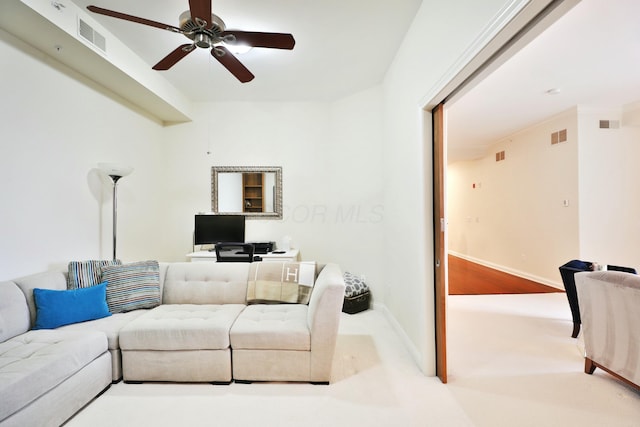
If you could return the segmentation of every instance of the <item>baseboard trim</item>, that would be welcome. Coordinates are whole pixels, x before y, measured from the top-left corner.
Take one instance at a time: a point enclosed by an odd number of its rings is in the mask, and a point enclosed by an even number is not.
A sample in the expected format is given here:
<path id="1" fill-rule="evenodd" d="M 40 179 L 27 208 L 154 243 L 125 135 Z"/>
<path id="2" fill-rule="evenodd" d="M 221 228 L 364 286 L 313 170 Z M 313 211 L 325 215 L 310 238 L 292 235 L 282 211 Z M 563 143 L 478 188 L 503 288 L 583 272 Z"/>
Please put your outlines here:
<path id="1" fill-rule="evenodd" d="M 464 254 L 459 253 L 449 249 L 448 254 L 480 265 L 525 279 L 529 280 L 562 290 L 564 290 L 564 285 L 560 282 L 555 282 L 551 280 L 524 272 L 487 261 Z"/>
<path id="2" fill-rule="evenodd" d="M 426 376 L 435 376 L 435 369 L 433 368 L 429 370 L 424 365 L 423 357 L 415 345 L 410 339 L 396 318 L 384 304 L 373 302 L 373 309 L 382 313 L 393 329 L 396 332 L 403 344 L 418 367 Z"/>

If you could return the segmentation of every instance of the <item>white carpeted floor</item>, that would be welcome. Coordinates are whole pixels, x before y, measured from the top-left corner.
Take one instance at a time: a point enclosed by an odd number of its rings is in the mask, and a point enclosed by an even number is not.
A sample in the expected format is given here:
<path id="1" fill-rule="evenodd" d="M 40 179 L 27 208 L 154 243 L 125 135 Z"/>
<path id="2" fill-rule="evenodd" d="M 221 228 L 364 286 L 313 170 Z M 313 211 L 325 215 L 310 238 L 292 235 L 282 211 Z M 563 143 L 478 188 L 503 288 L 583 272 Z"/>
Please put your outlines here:
<path id="1" fill-rule="evenodd" d="M 215 386 L 207 384 L 116 384 L 67 423 L 67 427 L 134 426 L 368 426 L 485 426 L 489 427 L 512 426 L 640 426 L 640 392 L 630 388 L 599 370 L 592 376 L 584 374 L 580 340 L 570 338 L 572 326 L 566 295 L 557 294 L 470 296 L 449 296 L 448 350 L 449 384 L 443 385 L 438 379 L 422 375 L 383 315 L 374 309 L 352 316 L 343 314 L 331 386 L 317 386 L 306 384 L 232 384 L 228 386 Z"/>

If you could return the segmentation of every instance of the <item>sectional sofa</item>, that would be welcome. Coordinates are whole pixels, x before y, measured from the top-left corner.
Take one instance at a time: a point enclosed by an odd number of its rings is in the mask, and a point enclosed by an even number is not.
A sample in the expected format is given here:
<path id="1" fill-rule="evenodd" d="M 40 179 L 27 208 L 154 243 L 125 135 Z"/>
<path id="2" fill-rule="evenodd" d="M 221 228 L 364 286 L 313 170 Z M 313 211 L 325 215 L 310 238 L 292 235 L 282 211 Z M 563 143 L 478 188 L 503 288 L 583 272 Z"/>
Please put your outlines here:
<path id="1" fill-rule="evenodd" d="M 117 294 L 111 295 L 107 306 L 91 302 L 92 320 L 83 321 L 63 320 L 64 326 L 38 329 L 47 318 L 48 296 L 72 298 L 65 307 L 83 306 L 85 292 L 103 303 L 110 283 L 69 290 L 68 272 L 47 272 L 0 283 L 0 426 L 60 425 L 115 382 L 122 380 L 126 382 L 156 381 L 221 383 L 263 381 L 300 381 L 318 383 L 329 383 L 345 286 L 341 270 L 337 264 L 318 265 L 303 263 L 157 263 L 153 272 L 157 279 L 151 284 L 145 275 L 130 274 L 123 279 Z M 64 310 L 60 315 L 65 318 L 74 310 Z"/>

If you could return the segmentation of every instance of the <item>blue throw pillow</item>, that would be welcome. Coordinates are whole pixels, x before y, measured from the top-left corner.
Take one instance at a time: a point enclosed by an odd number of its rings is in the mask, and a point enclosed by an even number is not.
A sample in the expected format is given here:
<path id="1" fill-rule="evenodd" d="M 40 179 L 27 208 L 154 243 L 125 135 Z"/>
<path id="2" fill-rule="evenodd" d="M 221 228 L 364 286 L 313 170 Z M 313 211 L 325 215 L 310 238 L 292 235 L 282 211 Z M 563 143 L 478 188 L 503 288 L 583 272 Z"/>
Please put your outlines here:
<path id="1" fill-rule="evenodd" d="M 36 321 L 33 329 L 50 329 L 69 324 L 106 317 L 111 315 L 106 302 L 106 282 L 91 287 L 68 290 L 55 290 L 34 288 L 33 292 L 36 308 Z"/>

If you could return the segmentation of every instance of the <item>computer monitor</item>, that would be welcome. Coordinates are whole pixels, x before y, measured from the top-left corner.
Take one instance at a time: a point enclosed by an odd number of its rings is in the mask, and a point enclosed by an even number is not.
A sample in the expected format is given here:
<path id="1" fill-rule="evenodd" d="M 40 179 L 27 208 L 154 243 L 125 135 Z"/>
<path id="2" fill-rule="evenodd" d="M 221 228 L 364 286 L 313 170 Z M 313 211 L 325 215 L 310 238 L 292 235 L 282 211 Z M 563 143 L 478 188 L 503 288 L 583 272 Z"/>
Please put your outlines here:
<path id="1" fill-rule="evenodd" d="M 242 215 L 225 215 L 203 214 L 195 215 L 194 242 L 195 245 L 213 244 L 224 242 L 228 242 L 241 243 L 245 242 L 245 217 Z"/>

